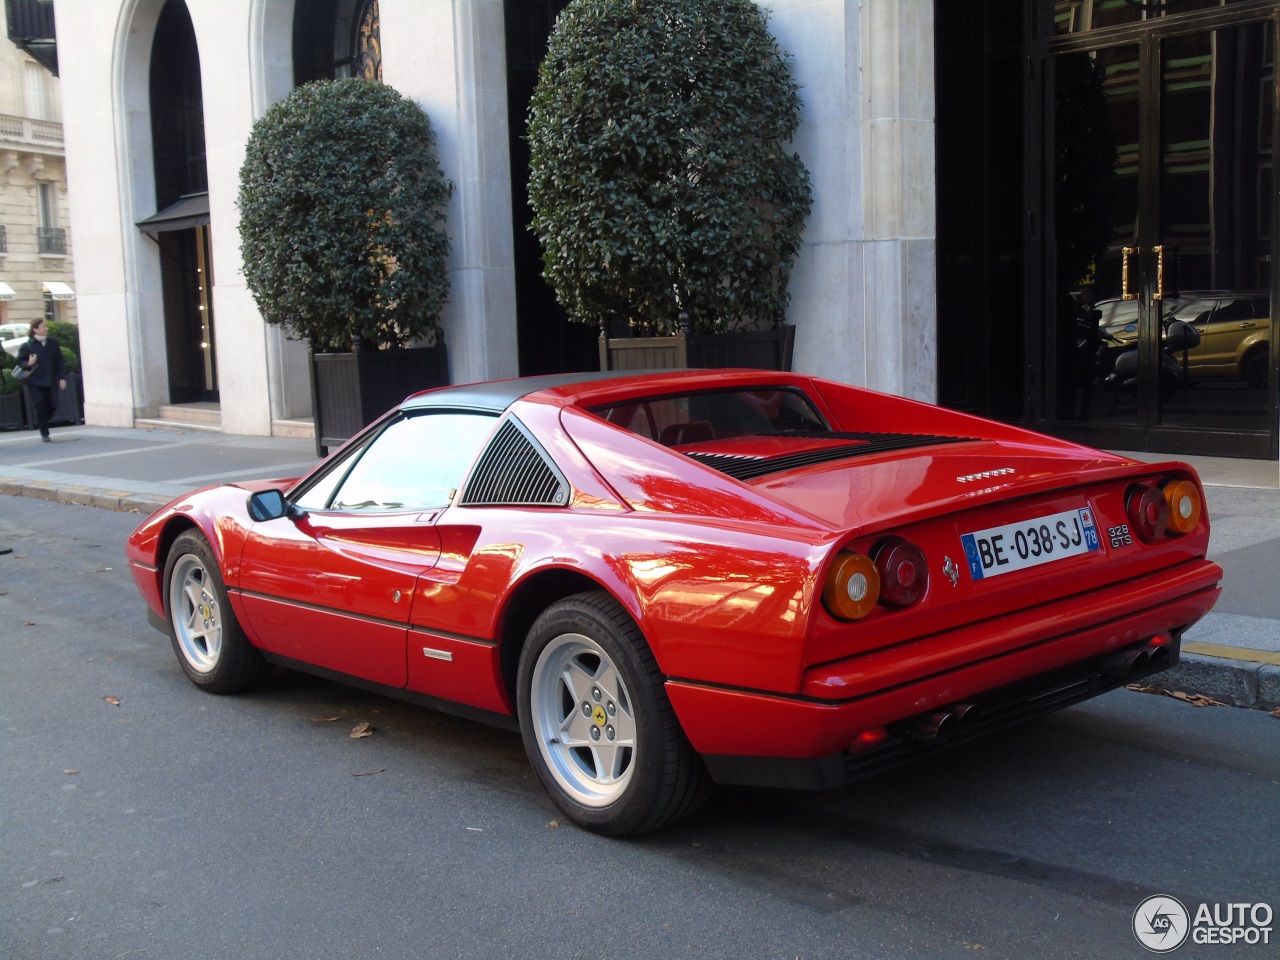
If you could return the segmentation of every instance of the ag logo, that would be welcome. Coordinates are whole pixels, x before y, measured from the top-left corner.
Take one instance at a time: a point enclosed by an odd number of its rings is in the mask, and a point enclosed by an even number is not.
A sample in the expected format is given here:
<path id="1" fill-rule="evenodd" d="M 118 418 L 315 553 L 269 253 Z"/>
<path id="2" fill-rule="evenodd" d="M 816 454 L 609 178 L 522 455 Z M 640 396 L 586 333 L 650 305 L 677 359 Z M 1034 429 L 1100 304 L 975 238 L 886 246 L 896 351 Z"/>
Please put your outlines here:
<path id="1" fill-rule="evenodd" d="M 1175 898 L 1157 894 L 1144 900 L 1134 912 L 1132 924 L 1134 934 L 1140 944 L 1149 951 L 1164 954 L 1177 949 L 1186 941 L 1189 931 L 1189 915 L 1185 907 Z"/>

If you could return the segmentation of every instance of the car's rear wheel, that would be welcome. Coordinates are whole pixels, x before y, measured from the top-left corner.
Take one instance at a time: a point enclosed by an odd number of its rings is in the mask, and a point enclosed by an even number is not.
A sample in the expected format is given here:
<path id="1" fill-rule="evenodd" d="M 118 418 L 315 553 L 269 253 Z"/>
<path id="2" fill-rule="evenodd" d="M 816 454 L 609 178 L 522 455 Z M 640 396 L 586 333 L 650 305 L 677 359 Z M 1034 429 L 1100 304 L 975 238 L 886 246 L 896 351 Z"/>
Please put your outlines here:
<path id="1" fill-rule="evenodd" d="M 519 661 L 517 702 L 521 728 L 530 761 L 556 804 L 575 822 L 600 833 L 619 836 L 651 831 L 691 812 L 705 800 L 711 786 L 704 767 L 682 732 L 663 688 L 663 679 L 644 637 L 623 608 L 605 592 L 593 592 L 569 597 L 548 608 L 533 625 Z"/>
<path id="2" fill-rule="evenodd" d="M 1268 376 L 1268 354 L 1266 349 L 1256 348 L 1246 355 L 1241 365 L 1241 377 L 1251 389 L 1262 389 L 1266 387 Z"/>
<path id="3" fill-rule="evenodd" d="M 171 640 L 180 665 L 193 683 L 207 691 L 220 694 L 241 692 L 259 683 L 271 669 L 260 652 L 249 642 L 232 609 L 212 551 L 202 534 L 190 529 L 179 536 L 170 551 L 165 570 L 165 605 Z"/>

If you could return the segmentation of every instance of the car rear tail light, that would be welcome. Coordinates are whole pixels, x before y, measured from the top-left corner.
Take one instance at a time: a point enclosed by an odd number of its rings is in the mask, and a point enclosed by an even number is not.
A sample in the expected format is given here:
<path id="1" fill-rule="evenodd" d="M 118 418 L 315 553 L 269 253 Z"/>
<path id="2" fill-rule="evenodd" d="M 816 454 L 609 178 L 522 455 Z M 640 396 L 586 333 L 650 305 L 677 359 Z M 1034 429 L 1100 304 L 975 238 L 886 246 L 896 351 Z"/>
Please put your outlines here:
<path id="1" fill-rule="evenodd" d="M 1199 490 L 1195 483 L 1188 480 L 1171 480 L 1162 487 L 1163 496 L 1169 507 L 1169 519 L 1168 524 L 1171 531 L 1180 534 L 1188 533 L 1195 529 L 1199 522 L 1202 513 L 1203 503 Z"/>
<path id="2" fill-rule="evenodd" d="M 874 552 L 875 563 L 881 580 L 880 601 L 888 605 L 902 607 L 909 606 L 919 601 L 928 587 L 928 568 L 924 553 L 918 546 L 900 538 L 894 537 L 881 542 Z"/>
<path id="3" fill-rule="evenodd" d="M 1139 484 L 1130 488 L 1126 496 L 1126 511 L 1131 528 L 1143 542 L 1153 543 L 1166 532 L 1170 519 L 1170 506 L 1161 490 L 1154 486 Z"/>
<path id="4" fill-rule="evenodd" d="M 822 595 L 824 606 L 837 619 L 849 621 L 864 618 L 876 605 L 880 596 L 880 576 L 875 564 L 870 558 L 864 555 L 850 552 L 843 552 L 837 556 L 828 573 Z"/>

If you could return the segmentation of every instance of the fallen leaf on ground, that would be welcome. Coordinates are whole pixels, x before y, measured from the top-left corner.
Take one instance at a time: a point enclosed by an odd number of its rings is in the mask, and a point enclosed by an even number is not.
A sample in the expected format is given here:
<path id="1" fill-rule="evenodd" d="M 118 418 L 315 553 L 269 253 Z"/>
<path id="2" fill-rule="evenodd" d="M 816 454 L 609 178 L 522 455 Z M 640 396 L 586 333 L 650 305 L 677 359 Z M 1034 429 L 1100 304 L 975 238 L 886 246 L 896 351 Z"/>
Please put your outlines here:
<path id="1" fill-rule="evenodd" d="M 120 699 L 113 695 L 105 695 L 102 699 L 109 704 L 116 706 L 120 706 Z"/>
<path id="2" fill-rule="evenodd" d="M 1131 684 L 1126 688 L 1137 692 L 1148 693 L 1170 697 L 1197 707 L 1218 706 L 1227 706 L 1227 704 L 1199 694 L 1190 694 L 1180 691 L 1173 691 L 1157 686 L 1144 686 L 1136 684 Z"/>
<path id="3" fill-rule="evenodd" d="M 373 726 L 367 722 L 362 722 L 352 729 L 349 735 L 350 738 L 355 739 L 363 738 L 372 736 L 374 732 Z"/>
<path id="4" fill-rule="evenodd" d="M 552 820 L 545 824 L 545 828 L 557 828 L 563 823 L 565 818 L 561 817 Z"/>
<path id="5" fill-rule="evenodd" d="M 1270 712 L 1270 716 L 1280 718 L 1280 707 L 1275 710 Z"/>
<path id="6" fill-rule="evenodd" d="M 309 718 L 310 722 L 315 723 L 332 723 L 342 718 L 339 716 L 334 716 L 330 717 L 317 717 Z"/>
<path id="7" fill-rule="evenodd" d="M 79 773 L 78 769 L 69 768 L 64 770 L 64 775 L 75 775 Z"/>
<path id="8" fill-rule="evenodd" d="M 24 621 L 24 626 L 29 627 L 34 626 L 37 624 L 33 621 L 32 621 L 26 620 L 28 621 Z"/>
<path id="9" fill-rule="evenodd" d="M 379 768 L 379 769 L 363 772 L 353 772 L 352 777 L 361 777 L 379 774 L 385 772 L 385 768 Z"/>

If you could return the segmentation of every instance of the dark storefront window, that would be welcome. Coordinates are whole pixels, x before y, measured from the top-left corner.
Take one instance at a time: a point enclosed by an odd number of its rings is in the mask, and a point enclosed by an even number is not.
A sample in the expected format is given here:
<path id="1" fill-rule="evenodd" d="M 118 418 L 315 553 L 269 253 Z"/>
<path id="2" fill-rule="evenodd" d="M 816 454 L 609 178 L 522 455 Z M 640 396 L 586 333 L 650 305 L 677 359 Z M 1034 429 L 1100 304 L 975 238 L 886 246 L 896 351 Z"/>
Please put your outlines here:
<path id="1" fill-rule="evenodd" d="M 1082 0 L 1049 6 L 1026 0 L 1020 4 L 937 4 L 940 401 L 1110 448 L 1275 458 L 1277 450 L 1277 325 L 1272 316 L 1273 230 L 1274 55 L 1280 3 L 1203 3 L 1192 0 Z M 1016 44 L 1000 7 L 1022 26 Z"/>

